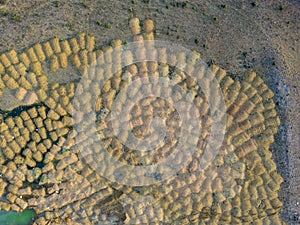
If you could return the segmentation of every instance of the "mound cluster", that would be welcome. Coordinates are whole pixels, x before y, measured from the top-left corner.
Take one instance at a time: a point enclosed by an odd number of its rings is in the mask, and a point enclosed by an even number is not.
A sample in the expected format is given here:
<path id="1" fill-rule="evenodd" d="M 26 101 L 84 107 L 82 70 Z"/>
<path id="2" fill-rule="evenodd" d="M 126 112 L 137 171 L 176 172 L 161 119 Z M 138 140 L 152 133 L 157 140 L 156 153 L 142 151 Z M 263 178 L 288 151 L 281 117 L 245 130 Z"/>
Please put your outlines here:
<path id="1" fill-rule="evenodd" d="M 273 93 L 260 77 L 254 72 L 248 72 L 239 80 L 234 80 L 221 68 L 215 65 L 204 67 L 199 71 L 193 71 L 193 65 L 201 59 L 198 53 L 193 59 L 183 53 L 178 54 L 170 54 L 162 48 L 152 53 L 158 55 L 162 62 L 149 61 L 135 62 L 131 59 L 135 57 L 143 57 L 144 51 L 126 52 L 126 59 L 129 64 L 106 79 L 108 73 L 113 73 L 113 66 L 122 61 L 122 40 L 117 40 L 100 50 L 95 47 L 95 37 L 82 33 L 76 37 L 65 40 L 54 38 L 46 42 L 36 44 L 22 52 L 18 53 L 14 50 L 0 54 L 0 95 L 3 99 L 7 93 L 12 95 L 17 105 L 13 110 L 2 107 L 0 117 L 0 209 L 20 211 L 31 208 L 38 213 L 33 224 L 210 224 L 282 224 L 279 214 L 282 204 L 277 195 L 283 180 L 278 173 L 269 148 L 280 123 L 273 100 Z M 103 154 L 96 151 L 100 141 L 92 138 L 87 134 L 74 129 L 75 121 L 85 121 L 85 127 L 95 123 L 101 141 L 107 150 L 116 160 L 136 166 L 148 165 L 162 162 L 176 147 L 180 138 L 181 120 L 176 108 L 163 98 L 149 97 L 136 102 L 128 115 L 124 115 L 124 121 L 129 121 L 134 135 L 140 138 L 149 136 L 151 132 L 150 125 L 152 120 L 157 117 L 163 118 L 168 128 L 163 144 L 148 154 L 139 152 L 123 144 L 119 137 L 113 135 L 110 117 L 114 102 L 119 93 L 132 82 L 142 78 L 150 80 L 154 83 L 141 91 L 149 93 L 156 88 L 155 79 L 160 77 L 169 78 L 184 90 L 193 93 L 192 101 L 201 117 L 199 128 L 201 135 L 196 144 L 197 148 L 191 160 L 178 171 L 176 175 L 161 182 L 154 172 L 151 174 L 158 182 L 147 186 L 128 186 L 103 177 L 101 170 L 114 174 L 113 168 L 109 167 Z M 217 80 L 225 100 L 227 117 L 225 137 L 219 152 L 206 169 L 199 170 L 200 160 L 211 153 L 204 154 L 212 124 L 208 98 L 191 74 L 196 74 L 198 79 L 207 80 L 209 86 L 208 74 Z M 156 48 L 144 40 L 154 40 L 154 25 L 152 20 L 145 20 L 141 26 L 138 18 L 130 19 L 129 26 L 133 36 L 131 41 L 139 43 L 144 50 Z M 178 63 L 187 63 L 189 74 L 177 68 Z M 89 86 L 79 85 L 80 77 L 89 78 Z M 87 156 L 83 158 L 78 145 L 86 146 Z M 74 114 L 74 108 L 83 107 L 85 112 Z M 124 99 L 117 107 L 124 107 L 128 96 L 124 95 Z M 129 134 L 125 132 L 121 134 L 121 140 L 127 140 Z M 89 101 L 93 96 L 98 96 L 94 105 Z M 88 116 L 92 111 L 96 113 L 93 121 Z M 163 62 L 166 57 L 171 61 L 170 65 Z M 219 96 L 214 96 L 216 105 L 220 100 Z M 140 90 L 131 90 L 132 96 Z M 119 53 L 113 50 L 117 48 L 121 49 Z M 156 90 L 159 94 L 165 90 Z M 99 81 L 104 85 L 99 88 Z M 211 90 L 210 95 L 214 95 L 214 90 Z"/>

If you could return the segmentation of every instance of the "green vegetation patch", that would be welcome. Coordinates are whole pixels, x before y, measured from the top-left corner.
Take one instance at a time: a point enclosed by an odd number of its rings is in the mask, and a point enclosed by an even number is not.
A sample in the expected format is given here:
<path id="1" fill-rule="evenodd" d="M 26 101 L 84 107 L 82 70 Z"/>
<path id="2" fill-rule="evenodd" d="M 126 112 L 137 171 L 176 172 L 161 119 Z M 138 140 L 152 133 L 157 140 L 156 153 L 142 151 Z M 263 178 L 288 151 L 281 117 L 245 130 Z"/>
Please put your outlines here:
<path id="1" fill-rule="evenodd" d="M 0 211 L 0 224 L 3 225 L 27 225 L 32 224 L 36 215 L 35 211 L 31 209 L 30 210 L 26 210 L 20 213 L 15 211 Z"/>

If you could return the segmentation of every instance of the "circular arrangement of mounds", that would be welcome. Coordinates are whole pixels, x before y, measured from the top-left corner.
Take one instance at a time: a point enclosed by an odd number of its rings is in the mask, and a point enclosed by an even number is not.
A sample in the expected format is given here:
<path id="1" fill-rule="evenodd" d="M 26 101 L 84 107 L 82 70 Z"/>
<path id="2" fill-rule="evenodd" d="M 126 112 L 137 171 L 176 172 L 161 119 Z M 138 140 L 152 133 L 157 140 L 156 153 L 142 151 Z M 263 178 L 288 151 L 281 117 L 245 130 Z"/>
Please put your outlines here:
<path id="1" fill-rule="evenodd" d="M 113 75 L 110 79 L 104 80 L 103 72 L 118 59 L 118 55 L 110 55 L 113 49 L 122 45 L 122 41 L 118 40 L 100 50 L 95 48 L 95 40 L 93 36 L 82 33 L 76 37 L 65 40 L 55 38 L 43 43 L 36 44 L 20 53 L 13 50 L 0 55 L 0 96 L 8 91 L 17 101 L 17 106 L 14 110 L 0 109 L 6 113 L 0 114 L 0 209 L 21 211 L 30 207 L 37 212 L 37 217 L 33 224 L 206 224 L 283 224 L 278 214 L 283 205 L 277 195 L 283 179 L 277 172 L 269 147 L 273 142 L 280 123 L 273 100 L 273 93 L 259 76 L 254 72 L 248 72 L 239 80 L 234 80 L 221 68 L 215 65 L 205 67 L 197 74 L 205 80 L 206 69 L 218 82 L 225 99 L 227 114 L 226 133 L 219 153 L 207 168 L 199 171 L 199 162 L 203 155 L 212 124 L 208 99 L 192 76 L 176 68 L 176 62 L 187 60 L 191 65 L 201 58 L 198 53 L 196 59 L 186 59 L 185 54 L 167 55 L 162 51 L 157 53 L 174 61 L 174 65 L 151 61 L 132 63 Z M 162 145 L 147 154 L 126 146 L 112 133 L 112 122 L 108 119 L 117 95 L 131 82 L 141 78 L 150 79 L 150 77 L 165 77 L 170 79 L 185 91 L 193 92 L 192 102 L 196 106 L 201 119 L 198 125 L 201 132 L 193 158 L 177 172 L 176 176 L 148 186 L 132 187 L 113 182 L 102 176 L 95 169 L 99 164 L 103 170 L 110 170 L 103 155 L 92 154 L 82 159 L 77 144 L 88 143 L 91 148 L 100 144 L 73 129 L 75 120 L 87 120 L 87 127 L 90 121 L 81 114 L 73 115 L 74 107 L 80 105 L 95 110 L 97 131 L 108 152 L 117 160 L 134 166 L 155 164 L 163 161 L 176 147 L 180 138 L 181 119 L 174 106 L 164 99 L 151 96 L 136 102 L 126 117 L 135 136 L 141 138 L 149 136 L 151 132 L 151 121 L 160 116 L 168 128 Z M 130 19 L 129 26 L 133 35 L 132 41 L 154 40 L 154 25 L 152 20 L 143 21 L 142 27 L 138 18 Z M 94 72 L 88 71 L 91 81 L 89 87 L 80 87 L 78 80 L 92 64 L 96 65 Z M 88 105 L 92 95 L 98 96 L 94 106 Z M 156 84 L 152 85 L 142 91 L 151 92 Z M 104 83 L 101 89 L 96 85 L 102 78 Z M 143 56 L 143 51 L 130 53 Z M 132 96 L 140 90 L 131 90 Z M 215 105 L 220 100 L 215 96 Z M 124 141 L 128 134 L 124 133 Z"/>

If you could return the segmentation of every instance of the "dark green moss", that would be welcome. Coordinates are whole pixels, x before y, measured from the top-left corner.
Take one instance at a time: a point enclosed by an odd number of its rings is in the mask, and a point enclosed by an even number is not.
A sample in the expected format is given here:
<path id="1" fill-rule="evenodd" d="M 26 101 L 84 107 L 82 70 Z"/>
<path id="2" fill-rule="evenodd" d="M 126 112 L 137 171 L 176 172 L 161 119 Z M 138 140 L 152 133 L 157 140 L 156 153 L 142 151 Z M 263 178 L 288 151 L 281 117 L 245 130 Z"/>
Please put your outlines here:
<path id="1" fill-rule="evenodd" d="M 254 7 L 257 7 L 259 4 L 257 2 L 253 2 L 250 4 Z"/>
<path id="2" fill-rule="evenodd" d="M 175 7 L 181 8 L 179 7 L 183 8 L 187 8 L 187 2 L 181 2 L 177 1 L 179 2 L 174 2 L 171 4 Z"/>
<path id="3" fill-rule="evenodd" d="M 85 9 L 86 8 L 88 7 L 87 2 L 83 2 L 82 5 Z"/>
<path id="4" fill-rule="evenodd" d="M 74 28 L 75 24 L 73 23 L 69 23 L 69 27 L 70 29 Z"/>
<path id="5" fill-rule="evenodd" d="M 17 14 L 13 14 L 12 16 L 13 20 L 18 21 L 20 20 L 20 16 Z"/>
<path id="6" fill-rule="evenodd" d="M 59 0 L 57 0 L 54 2 L 55 6 L 55 7 L 59 7 L 60 3 Z"/>
<path id="7" fill-rule="evenodd" d="M 5 10 L 1 10 L 1 15 L 6 16 L 7 15 L 7 11 Z"/>
<path id="8" fill-rule="evenodd" d="M 211 59 L 207 61 L 207 64 L 209 67 L 216 64 L 214 59 Z"/>

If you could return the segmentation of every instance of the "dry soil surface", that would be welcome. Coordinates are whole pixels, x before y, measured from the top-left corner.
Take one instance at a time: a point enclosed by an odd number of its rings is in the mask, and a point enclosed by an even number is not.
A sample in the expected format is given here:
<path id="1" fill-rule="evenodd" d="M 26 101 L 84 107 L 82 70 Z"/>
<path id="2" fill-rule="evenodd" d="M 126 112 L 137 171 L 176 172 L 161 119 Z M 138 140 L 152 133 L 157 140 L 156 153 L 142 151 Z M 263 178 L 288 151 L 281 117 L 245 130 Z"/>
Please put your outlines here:
<path id="1" fill-rule="evenodd" d="M 216 1 L 202 0 L 195 1 L 171 0 L 159 0 L 109 1 L 99 0 L 95 1 L 65 0 L 52 1 L 46 0 L 0 0 L 0 53 L 14 48 L 19 51 L 35 43 L 44 41 L 55 36 L 63 39 L 84 31 L 95 35 L 99 46 L 109 43 L 113 39 L 117 38 L 126 39 L 130 33 L 128 26 L 129 19 L 133 17 L 153 19 L 156 25 L 156 39 L 166 40 L 200 52 L 203 59 L 221 66 L 227 70 L 233 78 L 240 76 L 248 69 L 252 69 L 258 72 L 265 80 L 275 94 L 275 99 L 281 122 L 280 130 L 271 149 L 277 163 L 279 172 L 285 179 L 280 196 L 284 203 L 282 218 L 290 224 L 298 224 L 300 220 L 300 107 L 299 79 L 300 71 L 300 2 L 296 0 L 262 0 L 256 1 L 240 0 Z"/>

